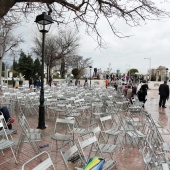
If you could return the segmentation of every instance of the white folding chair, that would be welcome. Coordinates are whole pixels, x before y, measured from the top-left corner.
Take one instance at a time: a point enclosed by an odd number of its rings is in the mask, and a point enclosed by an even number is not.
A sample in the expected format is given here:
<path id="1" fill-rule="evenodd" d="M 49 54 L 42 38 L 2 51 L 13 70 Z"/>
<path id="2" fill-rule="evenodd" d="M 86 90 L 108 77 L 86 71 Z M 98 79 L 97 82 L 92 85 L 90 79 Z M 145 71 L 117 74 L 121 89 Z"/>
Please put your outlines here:
<path id="1" fill-rule="evenodd" d="M 70 147 L 70 145 L 71 141 L 69 141 L 63 145 L 60 150 L 61 155 L 62 157 L 67 170 L 71 170 L 72 169 L 69 165 L 69 163 L 76 163 L 76 166 L 81 166 L 85 165 L 86 161 L 85 163 L 84 157 L 81 154 L 76 144 L 75 144 Z M 83 170 L 83 168 L 79 168 L 75 167 L 75 169 L 82 170 Z M 67 150 L 66 148 L 67 145 Z M 69 149 L 68 147 L 69 145 Z"/>
<path id="2" fill-rule="evenodd" d="M 49 168 L 53 168 L 51 169 L 56 170 L 55 166 L 54 165 L 48 152 L 44 151 L 40 153 L 29 160 L 22 165 L 22 170 L 24 170 L 28 169 L 27 165 L 31 164 L 31 166 L 35 166 L 31 168 L 33 170 L 47 170 Z M 43 156 L 47 157 L 46 158 L 38 164 L 36 165 L 32 163 L 34 161 L 38 158 L 44 157 Z M 30 166 L 29 168 L 30 170 Z"/>
<path id="3" fill-rule="evenodd" d="M 4 125 L 1 119 L 0 122 L 0 126 L 1 132 L 2 130 L 4 134 L 3 138 L 0 139 L 0 149 L 3 155 L 4 156 L 5 156 L 3 150 L 9 148 L 11 150 L 13 157 L 13 159 L 14 159 L 16 164 L 18 164 L 18 162 L 15 155 L 12 147 L 16 144 L 15 143 L 13 140 L 9 140 L 7 134 L 6 133 L 6 129 L 5 131 Z M 6 162 L 12 159 L 12 158 L 10 159 L 5 159 L 2 163 L 0 160 L 0 165 L 1 165 Z"/>
<path id="4" fill-rule="evenodd" d="M 89 111 L 91 107 L 86 104 L 84 99 L 82 98 L 83 99 L 74 100 L 74 104 L 75 104 L 77 110 L 81 112 L 82 112 L 82 118 L 84 116 L 87 120 L 88 116 L 90 119 L 90 116 Z"/>
<path id="5" fill-rule="evenodd" d="M 50 150 L 50 154 L 52 152 L 53 142 L 56 141 L 56 152 L 57 152 L 59 148 L 58 149 L 58 144 L 59 140 L 61 142 L 66 142 L 70 140 L 74 141 L 74 128 L 75 120 L 74 118 L 70 119 L 66 119 L 68 118 L 64 119 L 58 118 L 57 117 L 55 125 L 54 132 L 51 137 L 52 141 Z M 60 128 L 63 127 L 62 129 Z M 62 125 L 64 126 L 61 126 Z"/>
<path id="6" fill-rule="evenodd" d="M 120 134 L 123 133 L 119 130 L 119 126 L 116 125 L 116 121 L 115 123 L 114 120 L 113 120 L 111 115 L 107 115 L 109 116 L 101 117 L 100 120 L 102 127 L 102 131 L 105 135 L 108 142 L 110 136 L 113 136 L 116 144 L 116 139 L 117 141 L 117 138 L 122 146 L 122 142 L 120 138 Z"/>
<path id="7" fill-rule="evenodd" d="M 96 136 L 98 140 L 99 146 L 101 150 L 103 153 L 107 153 L 110 154 L 111 159 L 113 159 L 113 155 L 116 151 L 118 148 L 118 146 L 107 142 L 108 143 L 103 142 L 102 144 L 100 141 L 100 136 L 102 136 L 104 140 L 105 140 L 105 139 L 102 133 L 100 126 L 99 127 L 98 123 L 95 123 L 91 125 L 90 124 L 89 128 L 88 128 L 91 136 L 94 136 L 92 135 L 91 135 L 92 133 Z M 96 149 L 92 150 L 96 152 Z"/>
<path id="8" fill-rule="evenodd" d="M 113 169 L 115 166 L 116 168 L 116 161 L 111 159 L 111 160 L 106 158 L 103 156 L 103 152 L 101 150 L 98 142 L 96 136 L 91 136 L 93 137 L 89 137 L 86 139 L 81 141 L 81 139 L 80 139 L 81 137 L 78 137 L 78 142 L 80 146 L 80 148 L 84 158 L 85 158 L 86 162 L 88 161 L 91 156 L 92 151 L 93 147 L 96 149 L 96 153 L 95 156 L 99 156 L 97 157 L 105 159 L 105 162 L 102 169 L 104 170 Z"/>
<path id="9" fill-rule="evenodd" d="M 147 136 L 147 134 L 146 134 L 141 131 L 137 130 L 135 126 L 133 126 L 133 120 L 128 117 L 126 117 L 125 120 L 126 124 L 125 131 L 125 141 L 127 136 L 128 137 L 130 141 L 132 146 L 134 147 L 133 143 L 134 141 L 139 148 L 139 145 L 141 142 L 146 140 Z"/>

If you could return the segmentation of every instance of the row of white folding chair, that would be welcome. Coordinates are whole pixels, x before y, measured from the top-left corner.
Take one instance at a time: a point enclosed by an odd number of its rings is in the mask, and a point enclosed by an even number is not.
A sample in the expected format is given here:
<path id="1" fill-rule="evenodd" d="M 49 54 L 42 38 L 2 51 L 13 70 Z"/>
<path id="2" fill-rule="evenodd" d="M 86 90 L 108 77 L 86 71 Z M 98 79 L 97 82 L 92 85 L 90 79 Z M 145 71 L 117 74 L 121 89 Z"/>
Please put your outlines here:
<path id="1" fill-rule="evenodd" d="M 92 127 L 97 129 L 93 131 L 96 133 L 100 133 L 100 130 L 102 135 L 103 136 L 105 141 L 108 143 L 108 139 L 107 135 L 111 135 L 115 137 L 116 136 L 118 135 L 112 127 L 112 132 L 110 128 L 110 132 L 108 129 L 106 131 L 104 125 L 103 126 L 104 130 L 102 132 L 99 126 L 89 125 L 89 128 L 91 129 L 84 128 L 80 126 L 79 125 L 76 121 L 76 118 L 74 117 L 65 117 L 63 118 L 57 118 L 55 123 L 54 134 L 52 136 L 52 141 L 51 150 L 52 152 L 53 141 L 55 140 L 57 145 L 58 140 L 59 141 L 68 141 L 70 139 L 74 140 L 74 135 L 77 134 L 83 134 L 87 132 L 88 130 L 91 131 L 92 131 Z M 101 122 L 103 125 L 105 120 L 106 122 L 106 117 L 104 121 L 102 118 Z M 115 133 L 115 134 L 113 133 L 114 131 Z M 63 126 L 60 125 L 62 124 Z M 61 133 L 60 131 L 61 129 Z"/>
<path id="2" fill-rule="evenodd" d="M 149 144 L 145 146 L 144 147 L 142 151 L 142 154 L 145 165 L 145 169 L 148 170 L 153 170 L 151 169 L 160 170 L 158 169 L 164 170 L 168 170 L 170 169 L 169 162 L 170 161 L 167 161 L 162 153 L 156 153 L 155 148 L 154 148 Z"/>
<path id="3" fill-rule="evenodd" d="M 5 107 L 10 108 L 11 94 L 10 92 L 4 92 L 2 96 L 0 98 L 0 102 L 1 106 L 7 106 Z"/>
<path id="4" fill-rule="evenodd" d="M 22 112 L 26 114 L 32 114 L 33 116 L 34 112 L 37 113 L 37 111 L 35 107 L 36 105 L 35 106 L 36 102 L 34 101 L 35 102 L 31 101 L 34 99 L 35 101 L 36 97 L 32 99 L 27 96 L 18 96 L 17 99 L 18 105 L 21 113 Z"/>
<path id="5" fill-rule="evenodd" d="M 151 143 L 154 147 L 159 148 L 160 151 L 161 149 L 161 153 L 165 153 L 166 155 L 167 151 L 169 154 L 170 150 L 170 144 L 169 142 L 165 142 L 163 139 L 162 135 L 169 135 L 169 133 L 168 129 L 163 128 L 159 123 L 152 119 L 149 114 L 146 115 L 149 115 L 148 120 L 149 118 L 148 123 L 150 123 L 154 129 L 154 143 L 151 139 L 150 141 L 150 145 Z M 163 131 L 163 132 L 167 132 L 162 134 L 163 133 L 160 133 Z M 159 130 L 160 129 L 162 130 Z"/>

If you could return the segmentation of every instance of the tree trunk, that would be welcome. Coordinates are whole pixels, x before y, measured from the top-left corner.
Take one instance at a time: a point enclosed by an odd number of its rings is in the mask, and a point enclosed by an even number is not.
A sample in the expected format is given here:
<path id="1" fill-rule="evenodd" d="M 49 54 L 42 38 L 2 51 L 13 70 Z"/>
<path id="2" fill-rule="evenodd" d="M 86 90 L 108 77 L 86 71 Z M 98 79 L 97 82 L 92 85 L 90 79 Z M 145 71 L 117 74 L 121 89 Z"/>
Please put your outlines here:
<path id="1" fill-rule="evenodd" d="M 48 84 L 49 80 L 49 66 L 47 64 L 47 75 L 46 80 L 46 84 Z"/>
<path id="2" fill-rule="evenodd" d="M 0 60 L 0 90 L 2 86 L 2 57 Z"/>
<path id="3" fill-rule="evenodd" d="M 7 14 L 9 10 L 13 7 L 16 2 L 16 0 L 0 0 L 0 7 L 1 5 L 0 13 L 0 18 L 1 18 Z"/>
<path id="4" fill-rule="evenodd" d="M 61 78 L 65 78 L 65 61 L 64 56 L 61 60 L 61 65 L 60 72 Z"/>

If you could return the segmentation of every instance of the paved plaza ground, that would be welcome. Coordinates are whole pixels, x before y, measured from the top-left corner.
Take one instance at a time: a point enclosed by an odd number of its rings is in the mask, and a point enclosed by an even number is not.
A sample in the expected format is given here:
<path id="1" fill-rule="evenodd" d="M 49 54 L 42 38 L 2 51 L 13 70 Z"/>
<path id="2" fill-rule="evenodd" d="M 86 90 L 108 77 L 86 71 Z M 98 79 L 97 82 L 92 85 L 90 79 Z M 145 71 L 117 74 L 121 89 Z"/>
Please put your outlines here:
<path id="1" fill-rule="evenodd" d="M 145 107 L 148 112 L 151 113 L 152 117 L 159 122 L 162 126 L 168 128 L 166 129 L 170 129 L 170 101 L 167 101 L 167 105 L 166 103 L 167 108 L 159 108 L 158 102 L 159 100 L 158 90 L 148 90 L 147 103 L 146 101 Z M 145 165 L 144 164 L 141 152 L 141 149 L 134 148 L 127 154 L 125 149 L 121 150 L 123 151 L 118 151 L 114 156 L 114 157 L 117 162 L 117 170 L 144 170 Z M 32 148 L 29 144 L 25 143 L 24 143 L 21 149 L 21 153 L 19 157 L 19 163 L 20 164 L 16 165 L 13 159 L 2 165 L 0 165 L 0 170 L 16 170 L 21 169 L 22 164 L 34 156 L 35 156 L 35 154 Z M 41 149 L 43 151 L 50 151 L 51 139 L 51 135 L 53 132 L 55 123 L 56 122 L 51 119 L 45 121 L 48 126 L 44 131 L 45 136 L 44 140 L 39 143 L 40 146 L 45 144 L 49 144 L 49 146 Z M 57 170 L 64 170 L 66 169 L 62 160 L 61 156 L 59 152 L 58 153 L 52 152 L 51 157 Z M 17 143 L 21 132 L 21 129 L 17 121 L 17 117 L 16 116 L 15 111 L 11 112 L 11 116 L 15 118 L 15 122 L 13 124 L 13 128 L 17 130 L 18 134 L 13 134 L 13 138 L 16 143 Z M 33 115 L 26 115 L 27 119 L 29 123 L 32 128 L 37 128 L 38 122 L 38 117 L 37 115 L 31 116 Z M 0 156 L 0 162 L 7 158 L 11 153 L 12 152 L 6 151 L 5 152 L 5 157 L 3 157 L 1 153 Z M 163 136 L 164 140 L 168 142 L 169 140 L 170 142 L 170 136 Z M 32 169 L 31 165 L 28 169 Z"/>

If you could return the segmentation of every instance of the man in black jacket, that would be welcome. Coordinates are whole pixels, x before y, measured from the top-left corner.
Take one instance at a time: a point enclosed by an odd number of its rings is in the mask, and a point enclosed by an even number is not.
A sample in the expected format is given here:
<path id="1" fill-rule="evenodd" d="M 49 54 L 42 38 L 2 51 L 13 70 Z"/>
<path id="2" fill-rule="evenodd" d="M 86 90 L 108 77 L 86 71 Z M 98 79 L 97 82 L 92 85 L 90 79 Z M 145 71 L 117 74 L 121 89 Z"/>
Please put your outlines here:
<path id="1" fill-rule="evenodd" d="M 146 100 L 147 92 L 148 88 L 149 90 L 148 83 L 147 85 L 146 80 L 143 80 L 142 82 L 137 89 L 138 97 L 139 101 L 140 101 L 144 103 L 145 103 L 147 99 Z"/>
<path id="2" fill-rule="evenodd" d="M 165 104 L 166 102 L 166 98 L 168 101 L 169 95 L 169 86 L 168 86 L 166 81 L 165 80 L 163 85 L 162 83 L 159 87 L 159 96 L 160 94 L 159 107 L 163 106 L 162 107 L 162 108 L 166 108 Z"/>

